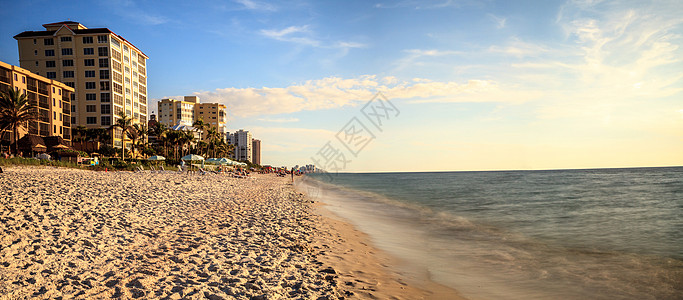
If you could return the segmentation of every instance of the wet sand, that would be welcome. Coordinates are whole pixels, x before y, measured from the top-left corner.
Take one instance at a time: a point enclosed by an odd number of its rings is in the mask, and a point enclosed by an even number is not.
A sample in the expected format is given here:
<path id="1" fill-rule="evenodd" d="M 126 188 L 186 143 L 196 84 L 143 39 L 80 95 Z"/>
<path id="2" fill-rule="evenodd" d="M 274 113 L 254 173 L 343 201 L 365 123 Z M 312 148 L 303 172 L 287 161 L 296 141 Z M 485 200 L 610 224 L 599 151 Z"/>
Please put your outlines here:
<path id="1" fill-rule="evenodd" d="M 190 175 L 171 172 L 161 173 L 102 172 L 44 167 L 6 167 L 0 180 L 0 299 L 91 299 L 95 298 L 146 299 L 319 299 L 458 299 L 455 291 L 427 281 L 406 280 L 394 267 L 398 262 L 373 247 L 366 236 L 347 223 L 331 216 L 320 206 L 294 190 L 288 179 L 271 175 L 256 175 L 249 179 L 237 179 L 215 174 Z"/>

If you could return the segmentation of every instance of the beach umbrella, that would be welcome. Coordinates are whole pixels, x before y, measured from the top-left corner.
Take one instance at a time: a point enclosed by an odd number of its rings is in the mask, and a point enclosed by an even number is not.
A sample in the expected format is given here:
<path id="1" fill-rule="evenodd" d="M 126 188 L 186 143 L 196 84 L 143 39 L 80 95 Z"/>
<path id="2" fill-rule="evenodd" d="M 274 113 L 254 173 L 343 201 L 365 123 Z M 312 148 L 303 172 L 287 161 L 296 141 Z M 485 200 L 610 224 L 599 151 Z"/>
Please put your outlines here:
<path id="1" fill-rule="evenodd" d="M 153 156 L 152 156 L 148 158 L 148 160 L 153 161 L 161 161 L 166 159 L 165 157 L 157 155 Z"/>
<path id="2" fill-rule="evenodd" d="M 204 157 L 198 155 L 192 154 L 188 154 L 190 155 L 183 156 L 181 159 L 181 160 L 186 161 L 190 161 L 190 165 L 192 169 L 192 161 L 204 161 Z"/>

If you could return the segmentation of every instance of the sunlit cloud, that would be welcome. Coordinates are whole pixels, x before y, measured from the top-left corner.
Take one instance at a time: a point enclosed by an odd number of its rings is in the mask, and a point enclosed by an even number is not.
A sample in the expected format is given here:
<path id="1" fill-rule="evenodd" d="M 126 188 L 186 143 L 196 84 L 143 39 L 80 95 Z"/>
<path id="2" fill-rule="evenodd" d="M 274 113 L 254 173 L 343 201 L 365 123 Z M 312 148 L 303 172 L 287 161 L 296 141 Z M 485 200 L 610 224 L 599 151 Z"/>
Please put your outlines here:
<path id="1" fill-rule="evenodd" d="M 280 88 L 263 87 L 259 88 L 226 88 L 194 93 L 206 102 L 216 102 L 225 104 L 230 110 L 230 114 L 240 117 L 261 116 L 283 114 L 305 111 L 325 110 L 359 105 L 371 99 L 375 93 L 380 92 L 392 99 L 408 99 L 410 103 L 459 102 L 486 102 L 521 103 L 537 99 L 542 93 L 533 91 L 526 91 L 517 87 L 504 87 L 493 81 L 487 80 L 470 80 L 464 83 L 454 82 L 444 82 L 421 78 L 415 78 L 408 80 L 401 80 L 392 76 L 380 77 L 373 75 L 366 75 L 355 78 L 348 78 L 330 77 L 317 80 L 310 80 L 303 83 Z M 299 119 L 278 119 L 262 118 L 258 120 L 269 122 L 295 122 Z"/>
<path id="2" fill-rule="evenodd" d="M 258 120 L 263 122 L 282 123 L 286 123 L 299 122 L 299 119 L 297 118 L 259 118 Z"/>

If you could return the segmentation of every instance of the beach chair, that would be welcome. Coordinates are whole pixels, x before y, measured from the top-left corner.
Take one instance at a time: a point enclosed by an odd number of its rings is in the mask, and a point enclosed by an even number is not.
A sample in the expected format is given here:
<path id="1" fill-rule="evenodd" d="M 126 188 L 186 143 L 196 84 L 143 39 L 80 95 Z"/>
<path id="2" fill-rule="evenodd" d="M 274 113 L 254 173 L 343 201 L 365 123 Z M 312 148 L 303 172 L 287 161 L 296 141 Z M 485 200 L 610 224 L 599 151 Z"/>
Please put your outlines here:
<path id="1" fill-rule="evenodd" d="M 150 166 L 150 171 L 151 173 L 155 173 L 156 171 L 154 167 L 155 166 Z"/>
<path id="2" fill-rule="evenodd" d="M 159 172 L 165 172 L 165 170 L 162 164 L 160 167 L 159 165 Z"/>

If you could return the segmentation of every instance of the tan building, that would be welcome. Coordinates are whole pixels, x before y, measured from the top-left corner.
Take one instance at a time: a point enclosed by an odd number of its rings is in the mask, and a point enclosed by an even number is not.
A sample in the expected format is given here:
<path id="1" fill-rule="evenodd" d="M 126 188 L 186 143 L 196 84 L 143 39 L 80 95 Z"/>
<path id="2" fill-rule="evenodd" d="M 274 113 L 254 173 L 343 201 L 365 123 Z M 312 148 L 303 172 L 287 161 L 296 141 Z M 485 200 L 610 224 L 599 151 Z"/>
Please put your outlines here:
<path id="1" fill-rule="evenodd" d="M 25 69 L 2 62 L 0 62 L 0 92 L 4 92 L 13 89 L 27 95 L 28 99 L 38 106 L 39 121 L 30 121 L 28 125 L 28 133 L 43 137 L 52 136 L 60 136 L 69 144 L 71 140 L 70 107 L 71 99 L 74 89 L 62 83 L 33 73 Z M 27 133 L 27 130 L 20 130 L 18 139 Z M 5 140 L 12 140 L 11 135 L 14 133 L 5 134 Z"/>
<path id="2" fill-rule="evenodd" d="M 253 159 L 252 163 L 256 164 L 261 165 L 261 141 L 257 139 L 253 139 L 252 142 L 252 159 Z"/>
<path id="3" fill-rule="evenodd" d="M 194 119 L 195 105 L 199 102 L 199 98 L 195 96 L 185 96 L 184 100 L 168 99 L 163 99 L 158 102 L 158 122 L 169 127 L 180 124 L 187 125 L 192 125 Z"/>
<path id="4" fill-rule="evenodd" d="M 75 89 L 71 103 L 71 127 L 82 125 L 91 128 L 109 128 L 119 117 L 120 113 L 124 113 L 134 119 L 134 123 L 147 123 L 147 84 L 146 61 L 149 57 L 122 37 L 106 28 L 96 28 L 90 29 L 77 22 L 66 21 L 42 25 L 46 30 L 22 32 L 14 37 L 18 42 L 20 63 L 21 67 L 48 78 L 60 81 Z M 119 128 L 114 134 L 113 144 L 117 147 L 121 146 L 121 132 Z"/>
<path id="5" fill-rule="evenodd" d="M 163 99 L 158 102 L 158 121 L 162 124 L 166 125 L 170 127 L 178 124 L 191 125 L 201 118 L 208 126 L 217 128 L 222 133 L 226 123 L 226 105 L 215 103 L 200 103 L 199 97 L 195 96 L 185 96 L 183 100 L 167 99 Z"/>

